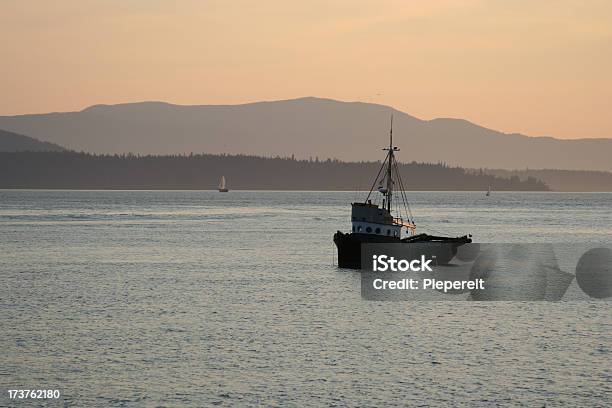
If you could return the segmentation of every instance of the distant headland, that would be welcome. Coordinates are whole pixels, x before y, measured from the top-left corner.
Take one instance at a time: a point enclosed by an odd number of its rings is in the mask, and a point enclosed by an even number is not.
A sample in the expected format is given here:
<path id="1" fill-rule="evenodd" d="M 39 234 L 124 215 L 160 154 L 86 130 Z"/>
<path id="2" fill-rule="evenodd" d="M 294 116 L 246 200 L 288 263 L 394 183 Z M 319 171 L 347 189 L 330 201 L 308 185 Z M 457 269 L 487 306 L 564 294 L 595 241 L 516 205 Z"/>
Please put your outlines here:
<path id="1" fill-rule="evenodd" d="M 225 176 L 230 189 L 275 190 L 340 190 L 349 191 L 366 190 L 370 188 L 372 175 L 378 170 L 381 162 L 344 162 L 339 160 L 312 158 L 299 160 L 292 157 L 265 157 L 242 155 L 191 154 L 187 155 L 98 155 L 68 151 L 60 152 L 0 152 L 0 188 L 95 189 L 216 189 L 221 174 Z M 546 191 L 550 188 L 544 182 L 532 177 L 521 180 L 518 176 L 501 177 L 450 166 L 443 163 L 434 164 L 411 162 L 398 165 L 407 190 L 468 190 L 481 191 L 490 186 L 495 190 Z"/>

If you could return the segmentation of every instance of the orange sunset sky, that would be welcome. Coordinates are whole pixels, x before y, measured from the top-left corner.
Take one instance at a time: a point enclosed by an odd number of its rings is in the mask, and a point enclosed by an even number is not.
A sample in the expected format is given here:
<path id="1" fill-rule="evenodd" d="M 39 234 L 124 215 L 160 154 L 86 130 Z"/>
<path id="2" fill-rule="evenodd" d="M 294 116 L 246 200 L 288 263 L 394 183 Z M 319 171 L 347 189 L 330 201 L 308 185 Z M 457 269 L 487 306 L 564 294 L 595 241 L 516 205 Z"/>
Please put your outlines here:
<path id="1" fill-rule="evenodd" d="M 93 104 L 159 100 L 180 104 L 227 104 L 310 96 L 388 104 L 420 118 L 459 117 L 501 131 L 568 138 L 583 137 L 612 137 L 612 1 L 510 1 L 444 0 L 440 1 L 352 0 L 264 1 L 120 0 L 58 0 L 54 1 L 2 0 L 0 8 L 0 46 L 3 62 L 0 66 L 0 115 L 79 110 Z"/>

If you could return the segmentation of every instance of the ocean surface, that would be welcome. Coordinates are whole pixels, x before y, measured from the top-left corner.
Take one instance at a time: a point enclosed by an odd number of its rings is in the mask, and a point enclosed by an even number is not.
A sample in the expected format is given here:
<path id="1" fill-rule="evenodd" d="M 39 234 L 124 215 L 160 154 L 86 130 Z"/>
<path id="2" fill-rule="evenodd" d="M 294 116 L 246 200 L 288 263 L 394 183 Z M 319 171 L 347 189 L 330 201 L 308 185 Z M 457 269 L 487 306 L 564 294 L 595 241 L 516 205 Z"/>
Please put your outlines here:
<path id="1" fill-rule="evenodd" d="M 226 194 L 209 191 L 0 191 L 0 406 L 150 407 L 203 406 L 536 406 L 603 407 L 612 405 L 612 302 L 377 302 L 361 300 L 359 272 L 336 269 L 332 234 L 337 230 L 349 231 L 351 203 L 359 194 L 343 192 L 262 192 L 232 191 Z M 488 199 L 480 192 L 420 192 L 408 194 L 419 231 L 460 235 L 472 233 L 477 242 L 519 242 L 610 243 L 612 236 L 612 193 L 494 193 Z M 59 389 L 60 400 L 9 400 L 7 389 Z"/>

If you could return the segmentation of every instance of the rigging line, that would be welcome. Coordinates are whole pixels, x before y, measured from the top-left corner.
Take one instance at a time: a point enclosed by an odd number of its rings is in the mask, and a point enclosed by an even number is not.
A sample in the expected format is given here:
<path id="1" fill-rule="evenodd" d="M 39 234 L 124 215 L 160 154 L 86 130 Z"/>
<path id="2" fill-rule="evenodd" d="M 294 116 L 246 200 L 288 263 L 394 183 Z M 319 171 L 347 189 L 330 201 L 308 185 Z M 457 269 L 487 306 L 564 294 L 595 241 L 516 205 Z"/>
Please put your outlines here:
<path id="1" fill-rule="evenodd" d="M 402 203 L 397 203 L 397 210 L 400 215 L 400 219 L 404 220 L 404 216 L 406 216 L 405 220 L 409 223 L 411 223 L 411 221 L 406 210 L 406 199 L 405 195 L 403 191 L 403 184 L 400 173 L 399 172 L 396 166 L 396 170 L 398 182 L 398 186 L 400 190 L 400 196 Z"/>
<path id="2" fill-rule="evenodd" d="M 396 211 L 398 214 L 401 220 L 403 221 L 403 216 L 402 216 L 400 204 L 397 202 L 395 203 Z"/>
<path id="3" fill-rule="evenodd" d="M 423 227 L 426 229 L 431 231 L 437 234 L 444 235 L 453 235 L 448 233 L 450 232 L 447 230 L 442 229 L 442 230 L 435 228 L 431 227 L 431 224 L 423 223 L 419 222 L 419 225 Z"/>
<path id="4" fill-rule="evenodd" d="M 402 191 L 404 199 L 404 202 L 407 210 L 407 214 L 410 218 L 410 222 L 413 223 L 414 223 L 414 217 L 411 210 L 410 202 L 409 202 L 405 187 L 404 188 L 403 181 L 402 182 Z"/>
<path id="5" fill-rule="evenodd" d="M 399 170 L 398 166 L 396 161 L 394 164 L 401 192 L 401 196 L 403 201 L 404 206 L 406 207 L 410 216 L 409 222 L 414 223 L 413 217 L 407 197 L 401 176 Z M 448 235 L 448 231 L 438 230 L 440 229 L 435 229 L 426 224 L 419 224 L 432 231 L 435 233 L 443 235 Z"/>
<path id="6" fill-rule="evenodd" d="M 414 225 L 416 225 L 414 218 L 414 216 L 412 213 L 409 201 L 408 200 L 407 194 L 405 192 L 405 188 L 403 186 L 405 204 L 406 208 L 407 215 L 409 218 L 409 222 Z"/>
<path id="7" fill-rule="evenodd" d="M 414 223 L 414 217 L 411 210 L 410 202 L 409 202 L 405 187 L 404 188 L 403 181 L 402 182 L 402 190 L 405 202 L 407 209 L 408 214 L 411 220 L 411 223 Z"/>
<path id="8" fill-rule="evenodd" d="M 393 181 L 394 185 L 397 180 L 398 189 L 399 187 L 400 189 L 400 198 L 403 202 L 403 199 L 401 195 L 401 178 L 399 174 L 398 172 L 397 174 L 397 166 L 395 161 L 394 163 L 394 167 L 396 170 L 396 181 Z M 397 202 L 400 200 L 396 200 L 395 207 L 395 209 L 399 216 L 399 218 L 403 218 L 402 209 L 400 205 L 401 204 Z"/>
<path id="9" fill-rule="evenodd" d="M 412 223 L 414 223 L 413 219 L 413 215 L 411 211 L 410 205 L 401 176 L 397 162 L 396 161 L 395 166 L 395 167 L 401 191 L 401 195 L 403 202 L 405 212 L 407 217 L 409 216 L 408 221 Z"/>
<path id="10" fill-rule="evenodd" d="M 405 195 L 403 181 L 399 170 L 399 166 L 397 162 L 398 161 L 394 162 L 394 168 L 397 175 L 398 185 L 400 188 L 400 192 L 402 196 L 402 200 L 403 200 Z"/>
<path id="11" fill-rule="evenodd" d="M 376 177 L 370 190 L 367 197 L 366 198 L 365 203 L 369 199 L 372 192 L 376 184 L 381 173 L 383 168 L 384 168 L 390 154 L 391 153 L 389 153 L 383 162 Z"/>
<path id="12" fill-rule="evenodd" d="M 406 205 L 405 196 L 402 178 L 401 179 L 401 175 L 399 172 L 399 168 L 397 164 L 397 162 L 394 163 L 394 168 L 397 175 L 396 177 L 398 181 L 398 185 L 400 192 L 400 196 L 401 198 L 404 211 L 406 214 L 407 217 L 408 215 L 406 211 L 405 212 Z M 410 219 L 407 220 L 410 221 Z"/>

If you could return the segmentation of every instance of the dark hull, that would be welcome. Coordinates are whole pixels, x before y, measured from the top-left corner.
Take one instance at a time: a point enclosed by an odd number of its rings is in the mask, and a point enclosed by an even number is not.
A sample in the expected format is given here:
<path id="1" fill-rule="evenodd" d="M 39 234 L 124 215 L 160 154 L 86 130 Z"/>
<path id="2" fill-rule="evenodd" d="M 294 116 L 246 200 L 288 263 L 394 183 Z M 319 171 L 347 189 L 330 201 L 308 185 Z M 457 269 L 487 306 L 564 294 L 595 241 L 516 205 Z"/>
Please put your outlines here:
<path id="1" fill-rule="evenodd" d="M 345 234 L 339 231 L 334 234 L 334 242 L 338 250 L 338 266 L 341 268 L 361 269 L 361 244 L 378 243 L 396 243 L 404 245 L 431 243 L 431 248 L 440 264 L 448 264 L 457 253 L 457 248 L 462 245 L 467 243 L 471 243 L 471 239 L 467 236 L 459 237 L 447 237 L 433 236 L 426 234 L 421 234 L 408 238 L 400 240 L 399 238 L 372 234 L 352 233 Z M 436 252 L 436 248 L 441 249 Z"/>

